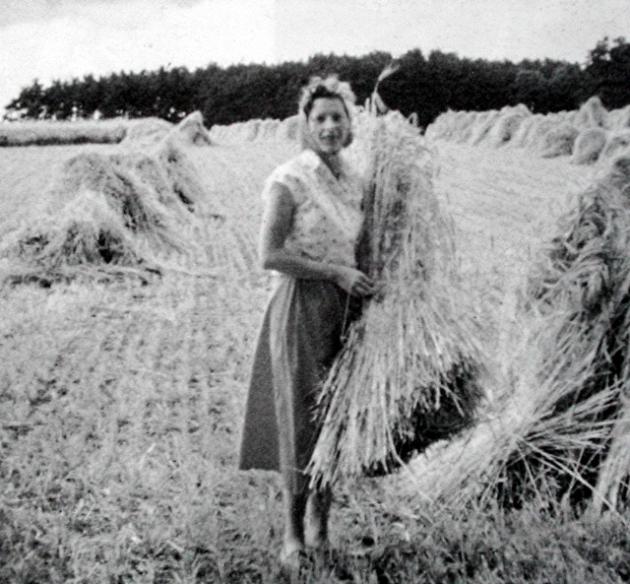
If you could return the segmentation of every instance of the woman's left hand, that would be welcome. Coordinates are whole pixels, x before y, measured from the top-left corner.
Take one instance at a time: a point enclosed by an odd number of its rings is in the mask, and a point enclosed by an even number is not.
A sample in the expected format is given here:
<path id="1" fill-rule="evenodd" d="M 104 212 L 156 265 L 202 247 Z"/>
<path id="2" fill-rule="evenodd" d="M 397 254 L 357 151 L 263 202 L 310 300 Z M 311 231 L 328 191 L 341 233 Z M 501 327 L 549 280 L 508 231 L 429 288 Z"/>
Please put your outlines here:
<path id="1" fill-rule="evenodd" d="M 345 266 L 337 266 L 335 272 L 336 272 L 335 283 L 344 290 L 353 296 L 367 297 L 374 293 L 374 283 L 368 276 L 359 270 Z"/>

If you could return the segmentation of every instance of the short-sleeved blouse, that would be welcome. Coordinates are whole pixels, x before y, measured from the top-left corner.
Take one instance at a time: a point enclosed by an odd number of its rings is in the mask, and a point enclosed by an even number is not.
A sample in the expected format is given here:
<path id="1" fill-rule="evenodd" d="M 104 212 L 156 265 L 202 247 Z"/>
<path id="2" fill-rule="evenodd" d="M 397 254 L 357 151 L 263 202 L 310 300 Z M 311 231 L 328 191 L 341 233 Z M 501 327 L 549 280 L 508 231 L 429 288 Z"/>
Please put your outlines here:
<path id="1" fill-rule="evenodd" d="M 298 155 L 275 169 L 266 181 L 262 197 L 267 196 L 273 184 L 283 184 L 292 195 L 295 206 L 292 228 L 284 244 L 287 250 L 313 260 L 329 263 L 355 267 L 355 247 L 362 226 L 363 216 L 361 209 L 362 195 L 362 185 L 359 175 L 353 171 L 347 162 L 342 158 L 339 178 L 335 177 L 330 169 L 316 153 L 307 149 Z"/>

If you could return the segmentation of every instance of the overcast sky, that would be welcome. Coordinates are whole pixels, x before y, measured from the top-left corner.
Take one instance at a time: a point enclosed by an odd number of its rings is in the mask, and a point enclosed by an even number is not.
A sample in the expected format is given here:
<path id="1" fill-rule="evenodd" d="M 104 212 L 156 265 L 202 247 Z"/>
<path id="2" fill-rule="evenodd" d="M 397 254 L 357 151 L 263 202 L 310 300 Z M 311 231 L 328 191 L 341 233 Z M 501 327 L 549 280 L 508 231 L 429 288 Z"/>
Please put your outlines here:
<path id="1" fill-rule="evenodd" d="M 45 84 L 55 78 L 66 79 L 91 73 L 97 76 L 121 70 L 133 71 L 183 65 L 192 69 L 213 62 L 223 65 L 241 62 L 274 63 L 289 60 L 302 60 L 317 52 L 359 55 L 376 50 L 388 51 L 396 56 L 416 47 L 427 53 L 434 49 L 459 53 L 463 57 L 520 60 L 524 58 L 551 58 L 583 63 L 589 50 L 603 37 L 630 36 L 630 0 L 0 0 L 0 109 L 36 78 Z"/>

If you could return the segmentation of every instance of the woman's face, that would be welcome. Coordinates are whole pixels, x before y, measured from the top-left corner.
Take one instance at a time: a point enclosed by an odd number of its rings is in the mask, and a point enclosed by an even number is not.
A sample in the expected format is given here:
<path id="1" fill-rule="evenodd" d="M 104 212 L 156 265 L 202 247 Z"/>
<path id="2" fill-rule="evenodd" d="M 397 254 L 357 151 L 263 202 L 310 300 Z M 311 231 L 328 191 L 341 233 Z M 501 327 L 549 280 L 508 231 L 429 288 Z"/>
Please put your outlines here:
<path id="1" fill-rule="evenodd" d="M 350 120 L 341 100 L 337 98 L 320 97 L 315 100 L 308 117 L 308 128 L 315 150 L 320 153 L 329 155 L 338 153 L 344 146 L 348 139 L 351 127 Z"/>

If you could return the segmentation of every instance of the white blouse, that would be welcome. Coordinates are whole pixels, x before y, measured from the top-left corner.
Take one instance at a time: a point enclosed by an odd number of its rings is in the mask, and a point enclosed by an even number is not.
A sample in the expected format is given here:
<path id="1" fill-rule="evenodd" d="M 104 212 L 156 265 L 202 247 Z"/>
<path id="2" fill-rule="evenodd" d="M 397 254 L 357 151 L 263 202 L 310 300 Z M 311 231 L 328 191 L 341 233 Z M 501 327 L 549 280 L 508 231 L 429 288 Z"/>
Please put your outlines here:
<path id="1" fill-rule="evenodd" d="M 307 149 L 298 155 L 275 169 L 267 179 L 263 192 L 263 198 L 267 197 L 272 185 L 277 183 L 286 187 L 292 195 L 296 207 L 294 213 L 292 230 L 285 241 L 285 249 L 310 259 L 327 263 L 355 267 L 355 247 L 361 229 L 363 218 L 361 206 L 363 192 L 361 178 L 350 167 L 347 161 L 342 158 L 341 173 L 338 179 L 316 153 Z"/>

